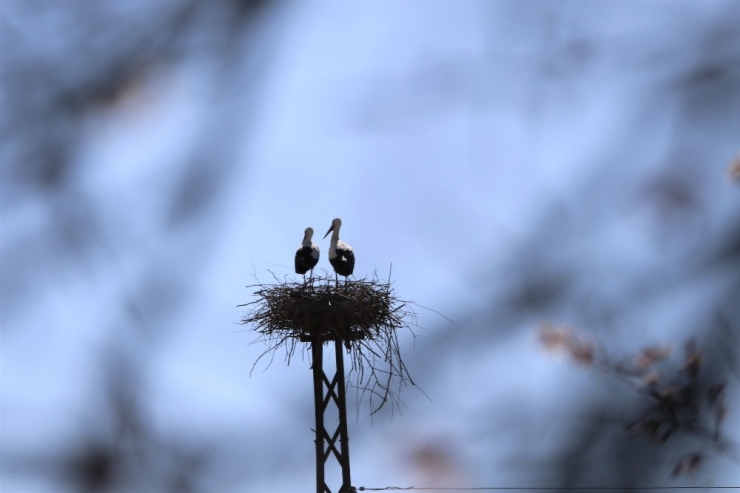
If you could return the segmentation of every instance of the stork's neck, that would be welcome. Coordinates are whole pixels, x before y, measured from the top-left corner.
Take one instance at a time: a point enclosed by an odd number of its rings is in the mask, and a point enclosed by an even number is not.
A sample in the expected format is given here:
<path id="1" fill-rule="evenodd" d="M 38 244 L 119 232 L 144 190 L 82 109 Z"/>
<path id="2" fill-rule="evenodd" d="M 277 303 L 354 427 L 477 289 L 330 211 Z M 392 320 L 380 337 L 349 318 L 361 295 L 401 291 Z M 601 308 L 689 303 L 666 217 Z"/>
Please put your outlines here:
<path id="1" fill-rule="evenodd" d="M 330 238 L 330 243 L 332 247 L 336 247 L 337 244 L 339 240 L 339 228 L 335 228 L 332 233 L 331 240 Z"/>
<path id="2" fill-rule="evenodd" d="M 304 234 L 304 238 L 302 244 L 304 246 L 311 247 L 312 243 L 312 238 L 313 234 L 309 231 L 308 231 Z"/>

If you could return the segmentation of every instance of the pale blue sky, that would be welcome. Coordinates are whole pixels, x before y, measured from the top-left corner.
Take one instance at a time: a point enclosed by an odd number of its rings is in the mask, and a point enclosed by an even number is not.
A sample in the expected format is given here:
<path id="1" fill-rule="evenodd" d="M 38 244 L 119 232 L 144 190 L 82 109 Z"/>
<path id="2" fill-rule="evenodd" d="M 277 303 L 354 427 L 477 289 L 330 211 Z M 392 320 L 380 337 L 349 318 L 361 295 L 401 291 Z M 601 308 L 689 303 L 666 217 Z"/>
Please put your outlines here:
<path id="1" fill-rule="evenodd" d="M 229 461 L 254 463 L 257 471 L 219 491 L 290 492 L 313 485 L 311 390 L 308 358 L 297 357 L 289 368 L 278 359 L 267 371 L 248 372 L 262 349 L 238 324 L 255 272 L 262 282 L 292 274 L 292 257 L 308 225 L 321 238 L 335 216 L 343 218 L 342 237 L 358 255 L 355 276 L 386 275 L 392 263 L 397 294 L 444 313 L 453 323 L 422 309 L 416 348 L 408 335 L 401 336 L 411 372 L 432 399 L 406 388 L 404 416 L 378 415 L 372 426 L 364 411 L 350 424 L 354 484 L 371 487 L 437 483 L 460 486 L 549 484 L 560 478 L 545 467 L 584 407 L 620 387 L 540 351 L 533 331 L 543 316 L 578 325 L 588 320 L 586 304 L 610 307 L 626 300 L 608 324 L 586 328 L 624 355 L 660 340 L 676 346 L 701 329 L 708 307 L 737 281 L 737 261 L 691 275 L 740 218 L 740 191 L 725 180 L 724 169 L 740 148 L 737 100 L 718 106 L 710 95 L 740 81 L 737 69 L 715 84 L 679 87 L 699 69 L 740 53 L 740 37 L 712 49 L 712 32 L 726 32 L 740 16 L 735 2 L 286 2 L 265 11 L 232 60 L 214 59 L 205 54 L 162 63 L 140 75 L 114 103 L 82 115 L 71 188 L 60 198 L 27 196 L 2 213 L 3 241 L 42 234 L 55 224 L 54 208 L 83 198 L 100 236 L 79 260 L 69 261 L 53 242 L 41 242 L 28 253 L 57 259 L 32 287 L 32 301 L 6 318 L 2 352 L 2 447 L 24 451 L 58 449 L 88 422 L 101 405 L 100 350 L 115 348 L 141 362 L 145 408 L 155 428 L 167 437 L 186 431 L 236 452 L 218 466 L 230 471 Z M 504 304 L 528 272 L 570 272 L 565 299 L 546 310 L 496 318 L 496 303 Z M 224 174 L 210 205 L 188 223 L 171 225 L 171 198 L 193 156 L 211 163 L 212 174 Z M 695 185 L 701 210 L 676 216 L 653 201 L 651 185 L 667 175 Z M 173 309 L 143 311 L 143 322 L 121 300 L 134 299 L 153 269 L 171 283 L 156 299 L 174 297 Z M 410 458 L 416 448 L 440 441 L 455 451 L 456 461 L 445 477 L 433 477 Z M 720 457 L 694 480 L 716 484 L 738 478 L 736 466 Z M 43 482 L 4 473 L 6 491 L 59 491 Z M 439 342 L 484 331 L 486 323 L 500 338 L 469 335 L 468 350 Z M 739 440 L 737 405 L 733 406 L 727 428 Z M 329 269 L 325 239 L 319 268 Z M 666 464 L 650 482 L 669 476 Z M 208 188 L 208 171 L 194 186 Z M 484 417 L 495 433 L 478 428 Z M 730 396 L 739 403 L 736 379 Z"/>

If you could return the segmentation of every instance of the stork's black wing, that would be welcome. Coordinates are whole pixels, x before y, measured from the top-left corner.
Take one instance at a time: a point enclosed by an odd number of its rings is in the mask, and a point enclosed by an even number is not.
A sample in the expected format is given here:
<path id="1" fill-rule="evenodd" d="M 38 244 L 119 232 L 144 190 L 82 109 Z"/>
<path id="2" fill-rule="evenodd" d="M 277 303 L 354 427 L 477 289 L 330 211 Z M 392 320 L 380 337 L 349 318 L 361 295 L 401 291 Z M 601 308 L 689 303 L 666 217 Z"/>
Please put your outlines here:
<path id="1" fill-rule="evenodd" d="M 353 251 L 337 248 L 336 251 L 336 257 L 330 260 L 330 262 L 337 274 L 347 277 L 353 273 L 355 262 L 355 257 Z"/>
<path id="2" fill-rule="evenodd" d="M 312 249 L 309 247 L 303 247 L 296 251 L 295 260 L 295 272 L 298 274 L 304 274 L 315 267 L 318 263 L 318 259 L 312 256 Z"/>

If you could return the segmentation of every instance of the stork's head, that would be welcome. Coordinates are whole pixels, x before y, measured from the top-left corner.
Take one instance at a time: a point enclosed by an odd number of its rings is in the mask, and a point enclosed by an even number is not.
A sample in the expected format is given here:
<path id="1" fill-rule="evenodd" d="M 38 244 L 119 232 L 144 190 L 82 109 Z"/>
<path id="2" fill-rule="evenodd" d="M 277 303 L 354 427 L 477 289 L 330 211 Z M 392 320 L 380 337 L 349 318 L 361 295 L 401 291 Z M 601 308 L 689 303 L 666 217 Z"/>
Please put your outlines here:
<path id="1" fill-rule="evenodd" d="M 304 236 L 304 241 L 309 241 L 311 240 L 314 233 L 314 230 L 310 227 L 309 227 L 305 229 Z"/>
<path id="2" fill-rule="evenodd" d="M 329 235 L 332 231 L 337 230 L 337 232 L 340 228 L 342 223 L 340 218 L 335 218 L 332 222 L 331 226 L 325 235 L 324 238 Z"/>

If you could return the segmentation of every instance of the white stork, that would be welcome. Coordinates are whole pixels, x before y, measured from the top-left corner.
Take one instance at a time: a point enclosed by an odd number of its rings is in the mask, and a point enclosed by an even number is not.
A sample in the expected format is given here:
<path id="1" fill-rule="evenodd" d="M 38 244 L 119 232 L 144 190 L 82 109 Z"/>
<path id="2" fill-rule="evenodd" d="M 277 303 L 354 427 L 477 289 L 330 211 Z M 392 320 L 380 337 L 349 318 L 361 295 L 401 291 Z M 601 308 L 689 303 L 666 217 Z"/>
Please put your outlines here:
<path id="1" fill-rule="evenodd" d="M 320 252 L 318 245 L 311 240 L 314 232 L 312 228 L 309 227 L 305 230 L 303 242 L 298 248 L 295 255 L 295 273 L 304 275 L 304 281 L 305 279 L 305 273 L 310 270 L 312 275 L 313 269 L 318 263 Z"/>
<path id="2" fill-rule="evenodd" d="M 329 260 L 335 271 L 335 275 L 338 283 L 338 275 L 343 275 L 345 278 L 353 273 L 355 258 L 352 248 L 347 244 L 339 239 L 339 232 L 342 223 L 340 218 L 335 218 L 332 222 L 331 226 L 324 237 L 325 239 L 329 233 L 333 232 L 330 242 L 329 256 Z"/>

